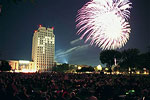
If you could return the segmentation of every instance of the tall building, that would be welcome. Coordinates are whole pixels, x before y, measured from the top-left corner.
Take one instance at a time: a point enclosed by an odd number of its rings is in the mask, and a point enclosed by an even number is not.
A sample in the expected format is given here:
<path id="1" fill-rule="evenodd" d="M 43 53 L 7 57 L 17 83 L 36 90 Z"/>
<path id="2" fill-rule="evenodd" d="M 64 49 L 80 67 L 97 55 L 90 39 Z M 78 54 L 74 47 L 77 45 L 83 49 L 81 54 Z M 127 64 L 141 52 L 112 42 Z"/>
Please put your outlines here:
<path id="1" fill-rule="evenodd" d="M 38 30 L 35 30 L 33 37 L 32 44 L 32 60 L 34 61 L 36 68 L 36 70 L 41 72 L 46 71 L 51 71 L 54 64 L 55 48 L 55 36 L 53 32 L 54 28 L 53 27 L 51 28 L 47 28 L 40 25 L 39 26 Z"/>

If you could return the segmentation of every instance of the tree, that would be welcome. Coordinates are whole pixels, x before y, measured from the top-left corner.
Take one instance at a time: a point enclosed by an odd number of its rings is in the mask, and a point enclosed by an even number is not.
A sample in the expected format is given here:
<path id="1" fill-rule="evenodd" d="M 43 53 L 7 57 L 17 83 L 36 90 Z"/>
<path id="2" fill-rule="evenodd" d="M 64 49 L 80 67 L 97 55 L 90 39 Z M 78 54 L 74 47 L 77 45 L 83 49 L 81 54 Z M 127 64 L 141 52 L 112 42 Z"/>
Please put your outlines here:
<path id="1" fill-rule="evenodd" d="M 104 50 L 106 51 L 102 51 L 100 54 L 100 60 L 102 64 L 106 64 L 109 68 L 110 67 L 114 64 L 114 59 L 119 60 L 120 60 L 121 56 L 121 53 L 119 51 L 111 50 Z"/>
<path id="2" fill-rule="evenodd" d="M 139 70 L 140 69 L 146 68 L 150 70 L 150 52 L 145 52 L 147 53 L 140 54 L 139 57 L 139 64 L 138 62 L 139 66 Z"/>
<path id="3" fill-rule="evenodd" d="M 79 70 L 75 70 L 78 72 L 91 72 L 95 71 L 93 67 L 89 66 L 91 67 L 83 67 Z"/>
<path id="4" fill-rule="evenodd" d="M 73 66 L 69 66 L 69 64 L 64 63 L 64 64 L 56 66 L 55 68 L 54 66 L 52 70 L 58 72 L 70 72 L 74 69 L 76 68 Z"/>
<path id="5" fill-rule="evenodd" d="M 11 69 L 11 67 L 7 61 L 1 61 L 0 67 L 0 71 L 3 71 L 1 72 L 6 71 L 10 71 Z"/>
<path id="6" fill-rule="evenodd" d="M 121 53 L 122 57 L 122 61 L 119 65 L 123 68 L 130 68 L 128 67 L 132 68 L 137 67 L 139 62 L 139 55 L 140 51 L 139 50 L 135 48 L 136 49 L 129 49 L 125 50 Z"/>
<path id="7" fill-rule="evenodd" d="M 148 47 L 148 52 L 150 52 L 150 44 Z"/>

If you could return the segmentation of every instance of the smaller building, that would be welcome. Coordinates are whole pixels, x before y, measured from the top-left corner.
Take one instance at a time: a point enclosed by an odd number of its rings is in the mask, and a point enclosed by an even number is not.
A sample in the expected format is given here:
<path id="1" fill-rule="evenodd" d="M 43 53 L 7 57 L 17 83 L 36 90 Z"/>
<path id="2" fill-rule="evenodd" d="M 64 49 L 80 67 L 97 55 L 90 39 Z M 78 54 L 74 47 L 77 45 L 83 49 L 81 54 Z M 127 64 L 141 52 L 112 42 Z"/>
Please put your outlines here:
<path id="1" fill-rule="evenodd" d="M 30 61 L 22 60 L 10 60 L 8 61 L 10 66 L 12 67 L 12 71 L 17 72 L 36 72 L 36 68 L 34 62 Z"/>

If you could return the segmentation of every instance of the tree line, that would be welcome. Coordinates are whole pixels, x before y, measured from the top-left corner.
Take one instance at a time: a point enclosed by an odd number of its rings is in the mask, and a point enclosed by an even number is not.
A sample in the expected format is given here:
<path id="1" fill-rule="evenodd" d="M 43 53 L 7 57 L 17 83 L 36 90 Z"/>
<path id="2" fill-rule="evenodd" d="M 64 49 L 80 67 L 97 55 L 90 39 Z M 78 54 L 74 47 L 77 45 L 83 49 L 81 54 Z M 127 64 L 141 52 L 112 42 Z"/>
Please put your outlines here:
<path id="1" fill-rule="evenodd" d="M 134 48 L 133 49 L 129 49 L 121 51 L 111 50 L 107 50 L 100 52 L 100 60 L 102 64 L 106 64 L 106 66 L 110 68 L 111 67 L 114 65 L 115 65 L 115 61 L 116 61 L 116 65 L 120 67 L 120 69 L 128 69 L 130 66 L 131 70 L 132 68 L 142 70 L 144 68 L 148 69 L 149 71 L 150 69 L 150 51 L 143 53 L 141 53 L 138 49 Z"/>

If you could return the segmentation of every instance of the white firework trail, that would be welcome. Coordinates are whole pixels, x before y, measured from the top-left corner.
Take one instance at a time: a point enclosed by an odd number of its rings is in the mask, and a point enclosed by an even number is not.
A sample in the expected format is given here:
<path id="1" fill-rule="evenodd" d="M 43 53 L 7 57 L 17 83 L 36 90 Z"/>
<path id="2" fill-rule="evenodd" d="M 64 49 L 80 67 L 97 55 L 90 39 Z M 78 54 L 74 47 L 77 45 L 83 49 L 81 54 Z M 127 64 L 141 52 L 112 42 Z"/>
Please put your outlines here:
<path id="1" fill-rule="evenodd" d="M 131 3 L 129 0 L 91 0 L 91 1 L 85 4 L 78 12 L 78 14 L 76 20 L 77 24 L 76 27 L 79 28 L 77 32 L 77 34 L 83 33 L 80 38 L 80 39 L 84 39 L 82 38 L 87 35 L 87 37 L 85 41 L 86 43 L 89 39 L 91 40 L 90 44 L 93 45 L 94 43 L 99 47 L 103 49 L 115 49 L 123 47 L 127 42 L 129 38 L 129 34 L 131 30 L 130 27 L 128 20 L 130 17 L 130 13 L 129 9 L 132 8 Z"/>

